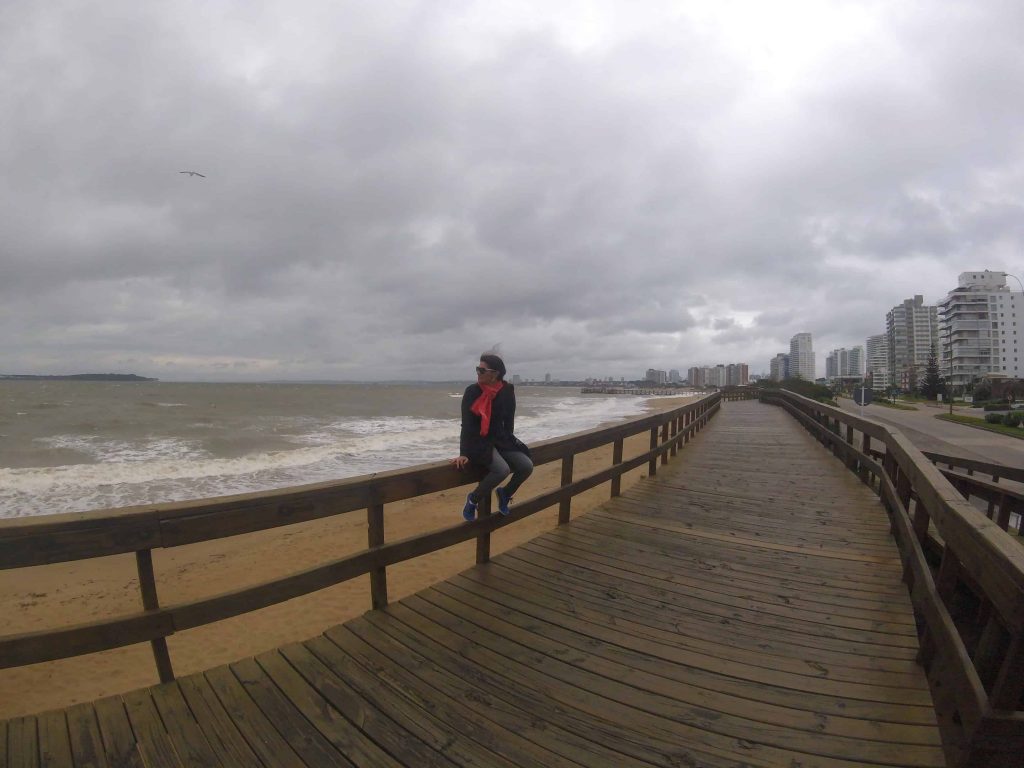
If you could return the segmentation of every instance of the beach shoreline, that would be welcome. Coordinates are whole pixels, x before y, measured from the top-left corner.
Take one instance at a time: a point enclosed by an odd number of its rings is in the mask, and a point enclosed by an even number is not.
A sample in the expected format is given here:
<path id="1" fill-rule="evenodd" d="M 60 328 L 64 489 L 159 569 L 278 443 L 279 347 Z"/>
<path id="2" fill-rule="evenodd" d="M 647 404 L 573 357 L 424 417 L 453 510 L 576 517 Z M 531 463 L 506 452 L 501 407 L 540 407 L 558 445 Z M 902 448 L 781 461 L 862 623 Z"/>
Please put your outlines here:
<path id="1" fill-rule="evenodd" d="M 366 514 L 355 513 L 171 549 L 152 551 L 161 603 L 167 605 L 193 600 L 293 573 L 366 548 Z M 135 612 L 141 607 L 133 554 L 0 572 L 0 610 L 5 617 L 4 634 L 35 632 Z M 311 638 L 370 609 L 369 577 L 365 575 L 336 586 L 214 624 L 175 634 L 166 639 L 177 678 L 256 654 L 287 643 Z M 159 683 L 148 642 L 99 653 L 0 671 L 0 719 L 33 714 Z M 395 541 L 457 523 L 468 485 L 385 506 L 385 541 Z M 387 568 L 389 599 L 393 603 L 475 565 L 475 539 Z M 557 505 L 493 533 L 492 557 L 557 526 Z M 525 498 L 559 485 L 560 461 L 539 467 L 522 491 Z M 575 457 L 575 476 L 585 476 L 611 464 L 611 445 Z M 572 499 L 573 517 L 591 510 L 609 498 L 608 482 Z M 696 398 L 655 398 L 646 402 L 652 412 L 675 407 Z M 647 433 L 626 440 L 626 457 L 647 450 Z M 646 475 L 645 465 L 622 476 L 623 491 Z"/>

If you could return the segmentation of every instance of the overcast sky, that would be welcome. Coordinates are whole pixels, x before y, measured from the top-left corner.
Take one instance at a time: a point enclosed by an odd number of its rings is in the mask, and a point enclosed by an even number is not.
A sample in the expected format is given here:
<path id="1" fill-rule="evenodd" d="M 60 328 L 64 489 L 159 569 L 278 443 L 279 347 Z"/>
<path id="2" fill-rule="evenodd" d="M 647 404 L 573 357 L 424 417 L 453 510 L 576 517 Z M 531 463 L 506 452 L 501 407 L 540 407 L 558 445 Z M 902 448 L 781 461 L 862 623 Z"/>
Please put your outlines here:
<path id="1" fill-rule="evenodd" d="M 604 2 L 394 1 L 248 2 L 5 0 L 0 7 L 0 373 L 130 372 L 172 380 L 358 379 L 469 379 L 478 353 L 498 343 L 511 371 L 527 377 L 643 376 L 644 371 L 744 361 L 757 374 L 796 332 L 812 332 L 821 374 L 827 352 L 883 331 L 886 310 L 917 293 L 932 304 L 955 285 L 959 272 L 987 268 L 1024 276 L 1024 4 L 1020 0 Z"/>

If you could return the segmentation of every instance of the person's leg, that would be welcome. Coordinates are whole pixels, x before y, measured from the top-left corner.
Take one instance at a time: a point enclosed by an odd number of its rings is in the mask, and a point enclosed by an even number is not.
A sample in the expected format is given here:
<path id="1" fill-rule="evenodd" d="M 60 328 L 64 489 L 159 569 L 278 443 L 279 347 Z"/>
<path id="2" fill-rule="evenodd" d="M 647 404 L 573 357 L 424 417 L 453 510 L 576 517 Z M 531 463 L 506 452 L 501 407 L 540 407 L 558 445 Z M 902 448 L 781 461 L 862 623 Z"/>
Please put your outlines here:
<path id="1" fill-rule="evenodd" d="M 533 472 L 534 466 L 529 456 L 522 452 L 514 451 L 502 454 L 506 462 L 512 473 L 511 479 L 503 490 L 506 496 L 511 498 L 522 484 L 526 481 Z"/>
<path id="2" fill-rule="evenodd" d="M 470 497 L 476 504 L 486 497 L 510 474 L 510 467 L 506 460 L 499 451 L 495 449 L 492 454 L 492 461 L 488 468 L 488 474 L 483 478 L 475 489 L 470 493 Z"/>

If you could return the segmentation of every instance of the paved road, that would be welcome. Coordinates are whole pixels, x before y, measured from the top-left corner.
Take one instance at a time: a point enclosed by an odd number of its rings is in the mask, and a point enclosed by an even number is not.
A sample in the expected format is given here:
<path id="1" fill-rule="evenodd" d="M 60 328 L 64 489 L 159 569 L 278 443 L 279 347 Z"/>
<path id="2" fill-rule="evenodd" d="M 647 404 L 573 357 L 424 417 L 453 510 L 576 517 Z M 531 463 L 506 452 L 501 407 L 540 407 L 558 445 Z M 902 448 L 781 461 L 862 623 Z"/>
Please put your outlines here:
<path id="1" fill-rule="evenodd" d="M 898 428 L 916 447 L 922 450 L 994 462 L 1016 467 L 1024 467 L 1024 440 L 1014 438 L 937 419 L 935 414 L 948 413 L 948 409 L 937 406 L 919 405 L 916 411 L 899 410 L 872 404 L 863 408 L 863 416 Z M 849 399 L 843 398 L 839 400 L 841 409 L 860 415 L 862 408 Z M 982 415 L 982 410 L 966 411 L 957 409 L 956 413 Z"/>

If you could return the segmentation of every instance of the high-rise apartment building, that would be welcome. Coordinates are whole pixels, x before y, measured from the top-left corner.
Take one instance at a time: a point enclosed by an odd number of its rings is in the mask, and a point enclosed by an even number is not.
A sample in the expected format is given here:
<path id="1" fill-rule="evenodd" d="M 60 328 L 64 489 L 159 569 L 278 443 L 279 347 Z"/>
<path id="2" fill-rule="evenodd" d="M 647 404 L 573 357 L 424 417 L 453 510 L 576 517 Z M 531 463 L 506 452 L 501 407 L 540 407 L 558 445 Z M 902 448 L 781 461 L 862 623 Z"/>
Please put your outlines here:
<path id="1" fill-rule="evenodd" d="M 720 364 L 713 366 L 692 367 L 688 369 L 688 380 L 692 386 L 716 386 L 721 387 L 733 385 L 742 386 L 749 383 L 748 365 L 744 363 L 737 364 Z"/>
<path id="2" fill-rule="evenodd" d="M 883 392 L 888 391 L 890 384 L 888 342 L 887 334 L 879 334 L 869 337 L 866 341 L 866 365 L 867 373 L 871 378 L 872 389 L 877 392 Z"/>
<path id="3" fill-rule="evenodd" d="M 789 368 L 789 355 L 785 353 L 778 353 L 770 362 L 770 377 L 772 381 L 781 381 L 790 377 Z"/>
<path id="4" fill-rule="evenodd" d="M 907 390 L 920 385 L 924 379 L 929 355 L 933 347 L 938 351 L 939 337 L 937 307 L 925 304 L 920 294 L 895 306 L 887 313 L 886 320 L 888 346 L 889 368 L 892 385 Z"/>
<path id="5" fill-rule="evenodd" d="M 940 371 L 944 377 L 949 377 L 955 390 L 968 387 L 978 378 L 987 375 L 1021 377 L 1024 373 L 1019 332 L 1024 329 L 1024 295 L 1007 288 L 1005 272 L 979 271 L 960 273 L 957 288 L 949 292 L 939 305 L 942 326 L 941 330 Z"/>
<path id="6" fill-rule="evenodd" d="M 855 347 L 851 349 L 840 348 L 832 350 L 826 358 L 826 378 L 848 377 L 862 375 L 863 347 Z"/>
<path id="7" fill-rule="evenodd" d="M 831 382 L 843 382 L 848 383 L 860 381 L 864 375 L 864 351 L 862 346 L 856 346 L 851 349 L 843 348 L 832 350 L 826 358 L 826 378 Z"/>
<path id="8" fill-rule="evenodd" d="M 790 342 L 789 365 L 789 378 L 799 378 L 809 381 L 814 381 L 816 377 L 815 356 L 812 345 L 812 334 L 804 332 L 794 335 Z"/>
<path id="9" fill-rule="evenodd" d="M 739 363 L 741 364 L 728 364 L 726 367 L 726 384 L 732 386 L 746 386 L 749 382 L 749 370 L 747 364 Z"/>

